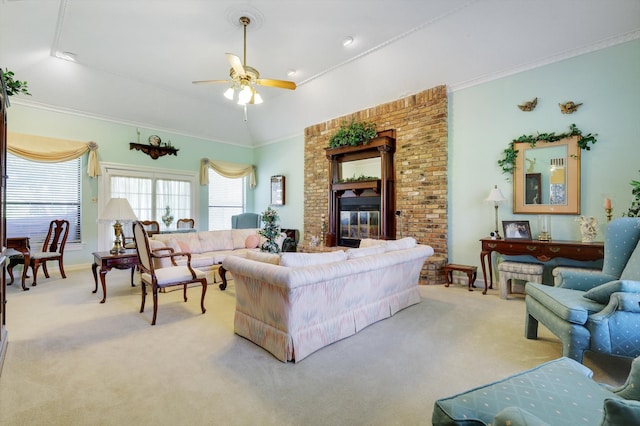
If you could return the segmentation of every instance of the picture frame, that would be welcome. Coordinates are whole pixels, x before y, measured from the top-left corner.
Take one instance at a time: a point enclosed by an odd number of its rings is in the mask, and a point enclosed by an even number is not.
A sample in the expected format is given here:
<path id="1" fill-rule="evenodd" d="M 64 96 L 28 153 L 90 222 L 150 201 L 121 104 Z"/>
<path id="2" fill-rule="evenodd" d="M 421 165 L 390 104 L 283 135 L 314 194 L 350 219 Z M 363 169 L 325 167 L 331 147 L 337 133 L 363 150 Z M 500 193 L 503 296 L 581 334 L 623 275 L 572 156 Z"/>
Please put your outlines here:
<path id="1" fill-rule="evenodd" d="M 271 200 L 270 204 L 274 206 L 281 206 L 285 205 L 285 176 L 281 175 L 271 176 L 270 183 L 271 181 Z"/>
<path id="2" fill-rule="evenodd" d="M 504 236 L 505 240 L 532 240 L 529 221 L 502 221 L 503 229 Z"/>

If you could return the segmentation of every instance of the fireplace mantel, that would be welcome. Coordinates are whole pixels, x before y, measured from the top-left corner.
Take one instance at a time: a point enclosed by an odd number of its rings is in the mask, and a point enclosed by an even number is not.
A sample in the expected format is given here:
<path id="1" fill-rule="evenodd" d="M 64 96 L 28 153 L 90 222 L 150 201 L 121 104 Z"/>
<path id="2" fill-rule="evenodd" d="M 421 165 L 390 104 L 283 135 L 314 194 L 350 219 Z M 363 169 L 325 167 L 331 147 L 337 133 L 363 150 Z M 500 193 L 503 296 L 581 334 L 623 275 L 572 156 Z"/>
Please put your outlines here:
<path id="1" fill-rule="evenodd" d="M 330 247 L 337 245 L 340 215 L 339 206 L 339 200 L 343 197 L 363 196 L 376 197 L 380 198 L 380 230 L 379 239 L 395 239 L 396 228 L 395 217 L 395 176 L 393 156 L 395 152 L 395 130 L 387 130 L 379 133 L 377 137 L 365 144 L 357 146 L 350 146 L 326 149 L 326 154 L 329 164 L 328 200 L 329 208 L 329 228 L 325 238 L 325 244 Z M 377 157 L 381 158 L 381 174 L 379 180 L 341 182 L 340 167 L 341 163 Z"/>

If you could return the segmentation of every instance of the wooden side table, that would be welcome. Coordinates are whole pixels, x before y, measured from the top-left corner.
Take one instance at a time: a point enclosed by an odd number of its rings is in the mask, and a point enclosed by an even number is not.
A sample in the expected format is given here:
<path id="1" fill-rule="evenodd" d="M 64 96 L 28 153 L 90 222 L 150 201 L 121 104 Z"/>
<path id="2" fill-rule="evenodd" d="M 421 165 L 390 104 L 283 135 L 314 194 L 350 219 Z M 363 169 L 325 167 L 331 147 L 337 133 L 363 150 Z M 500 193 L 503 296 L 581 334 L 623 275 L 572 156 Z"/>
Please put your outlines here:
<path id="1" fill-rule="evenodd" d="M 100 265 L 100 277 L 103 293 L 103 297 L 100 303 L 105 303 L 106 299 L 106 284 L 105 279 L 107 272 L 113 268 L 120 269 L 131 269 L 131 286 L 135 287 L 133 280 L 135 270 L 139 262 L 136 250 L 127 250 L 123 253 L 113 254 L 108 251 L 104 252 L 93 252 L 94 260 L 92 268 L 95 284 L 95 289 L 91 292 L 96 293 L 98 289 L 97 270 L 98 265 Z"/>

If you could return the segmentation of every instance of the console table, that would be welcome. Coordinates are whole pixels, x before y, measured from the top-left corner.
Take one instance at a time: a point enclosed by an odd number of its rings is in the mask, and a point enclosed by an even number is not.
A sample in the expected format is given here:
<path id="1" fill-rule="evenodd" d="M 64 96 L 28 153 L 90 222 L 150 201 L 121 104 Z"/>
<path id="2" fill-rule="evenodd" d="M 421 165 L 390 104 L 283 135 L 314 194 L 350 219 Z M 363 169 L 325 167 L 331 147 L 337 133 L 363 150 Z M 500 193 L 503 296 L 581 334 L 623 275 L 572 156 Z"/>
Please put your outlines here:
<path id="1" fill-rule="evenodd" d="M 599 260 L 604 258 L 604 242 L 599 242 L 585 243 L 578 241 L 553 241 L 523 240 L 511 240 L 484 238 L 480 240 L 482 244 L 482 249 L 480 255 L 483 275 L 486 286 L 487 280 L 485 265 L 485 260 L 488 256 L 488 263 L 490 284 L 488 288 L 492 288 L 493 280 L 491 254 L 494 251 L 504 255 L 529 255 L 534 257 L 541 262 L 547 262 L 554 258 L 564 258 L 581 261 L 592 261 Z"/>
<path id="2" fill-rule="evenodd" d="M 93 252 L 94 260 L 92 266 L 92 270 L 94 278 L 95 286 L 93 293 L 98 292 L 98 286 L 97 269 L 100 265 L 100 279 L 103 293 L 103 297 L 100 303 L 105 303 L 106 299 L 106 284 L 105 279 L 107 272 L 114 268 L 122 270 L 125 269 L 131 269 L 131 286 L 134 287 L 134 273 L 139 261 L 136 250 L 125 250 L 125 252 L 113 254 L 107 251 L 105 252 Z"/>

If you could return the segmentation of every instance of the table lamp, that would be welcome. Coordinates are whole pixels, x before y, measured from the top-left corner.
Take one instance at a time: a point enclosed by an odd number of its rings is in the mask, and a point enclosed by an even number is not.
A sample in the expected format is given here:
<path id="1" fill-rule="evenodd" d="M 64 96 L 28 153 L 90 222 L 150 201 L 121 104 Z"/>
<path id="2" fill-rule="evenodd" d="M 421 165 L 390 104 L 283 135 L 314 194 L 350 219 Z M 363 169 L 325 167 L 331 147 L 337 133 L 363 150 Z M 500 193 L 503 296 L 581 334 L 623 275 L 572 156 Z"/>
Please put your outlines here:
<path id="1" fill-rule="evenodd" d="M 495 229 L 494 233 L 495 239 L 502 239 L 499 233 L 498 222 L 498 207 L 500 202 L 506 201 L 506 197 L 502 194 L 499 188 L 495 185 L 493 189 L 491 190 L 489 195 L 485 201 L 489 201 L 494 203 L 495 211 Z"/>
<path id="2" fill-rule="evenodd" d="M 122 225 L 121 221 L 135 221 L 137 218 L 126 198 L 111 198 L 99 217 L 98 220 L 102 222 L 110 222 L 115 220 L 113 227 L 114 228 L 115 238 L 113 247 L 109 252 L 113 254 L 122 253 L 126 250 L 122 246 L 121 234 L 122 236 Z"/>

